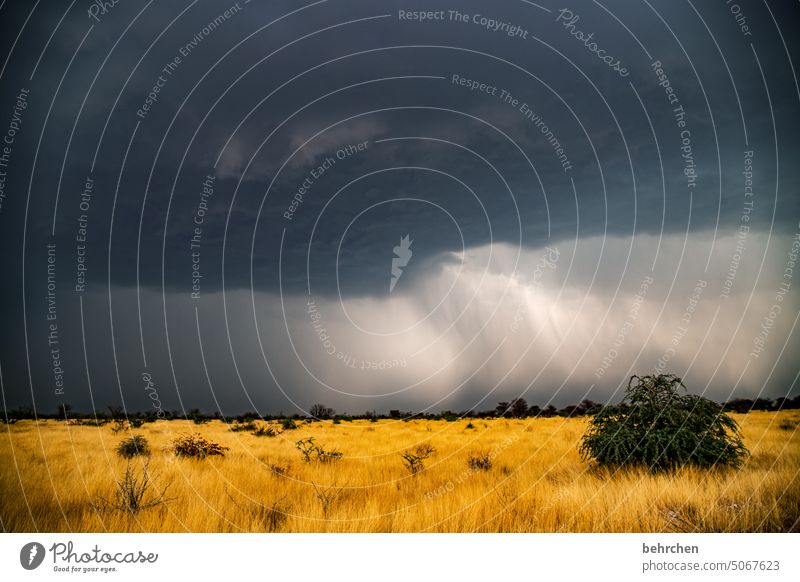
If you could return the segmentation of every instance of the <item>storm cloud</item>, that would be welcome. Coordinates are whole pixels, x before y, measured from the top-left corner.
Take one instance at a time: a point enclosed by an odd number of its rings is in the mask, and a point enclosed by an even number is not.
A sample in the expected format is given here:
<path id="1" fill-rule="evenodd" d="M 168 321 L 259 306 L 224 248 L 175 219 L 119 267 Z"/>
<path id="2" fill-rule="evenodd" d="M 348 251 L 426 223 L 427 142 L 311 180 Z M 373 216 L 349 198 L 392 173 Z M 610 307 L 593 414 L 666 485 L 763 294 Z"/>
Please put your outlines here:
<path id="1" fill-rule="evenodd" d="M 796 394 L 798 304 L 794 271 L 798 248 L 798 137 L 800 94 L 794 67 L 799 55 L 789 24 L 798 21 L 798 6 L 740 2 L 737 14 L 727 4 L 578 2 L 568 6 L 520 1 L 439 3 L 371 2 L 215 2 L 121 2 L 101 10 L 94 3 L 1 7 L 3 54 L 0 127 L 7 141 L 2 164 L 3 336 L 0 349 L 5 405 L 51 410 L 65 402 L 85 410 L 121 403 L 133 411 L 150 406 L 142 375 L 154 378 L 165 408 L 296 413 L 319 401 L 343 411 L 481 409 L 519 395 L 539 405 L 616 400 L 630 374 L 669 371 L 683 376 L 691 390 L 715 399 Z"/>

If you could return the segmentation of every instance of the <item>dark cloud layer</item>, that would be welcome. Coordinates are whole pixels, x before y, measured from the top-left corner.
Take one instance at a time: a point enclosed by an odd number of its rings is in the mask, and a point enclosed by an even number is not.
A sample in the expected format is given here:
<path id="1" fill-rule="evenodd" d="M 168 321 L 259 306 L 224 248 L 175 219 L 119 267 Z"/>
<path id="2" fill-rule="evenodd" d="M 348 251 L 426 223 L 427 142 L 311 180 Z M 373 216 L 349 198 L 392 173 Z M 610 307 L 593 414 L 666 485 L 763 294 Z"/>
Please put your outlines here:
<path id="1" fill-rule="evenodd" d="M 685 290 L 703 278 L 716 290 L 703 296 L 711 344 L 724 347 L 727 333 L 736 335 L 736 353 L 744 359 L 782 281 L 799 217 L 797 164 L 800 93 L 792 66 L 799 59 L 790 24 L 798 22 L 797 4 L 740 3 L 747 29 L 726 4 L 579 2 L 567 7 L 518 1 L 441 3 L 371 2 L 216 2 L 120 3 L 93 19 L 82 6 L 4 4 L 0 130 L 12 119 L 20 90 L 30 89 L 7 169 L 2 209 L 3 333 L 0 355 L 7 404 L 52 407 L 65 400 L 84 408 L 122 401 L 135 408 L 147 405 L 140 387 L 142 370 L 157 370 L 168 406 L 291 411 L 321 399 L 343 409 L 413 407 L 471 408 L 479 402 L 534 390 L 530 399 L 570 401 L 591 388 L 601 400 L 611 395 L 627 372 L 623 365 L 601 378 L 593 374 L 625 320 L 626 303 L 649 274 L 657 281 L 646 300 L 656 312 L 636 323 L 656 330 L 624 345 L 630 364 L 649 369 L 668 346 L 674 326 L 656 314 L 683 310 Z M 768 349 L 740 384 L 730 350 L 710 350 L 703 365 L 676 358 L 697 383 L 719 397 L 730 392 L 784 394 L 792 389 L 798 366 L 778 354 L 795 341 L 796 291 L 791 289 Z M 544 296 L 549 310 L 581 325 L 539 348 L 559 361 L 511 358 L 534 339 L 507 331 L 520 302 L 529 305 L 537 259 L 547 247 L 574 251 L 574 259 L 560 259 Z M 325 354 L 306 309 L 309 295 L 322 307 L 346 354 L 370 352 L 369 360 L 395 359 L 434 338 L 429 360 L 400 369 L 350 376 Z M 68 389 L 56 395 L 47 335 L 48 244 L 54 244 L 58 331 Z M 414 252 L 395 291 L 389 294 L 392 250 L 407 233 Z M 746 323 L 732 330 L 717 323 L 715 308 Z M 597 49 L 625 64 L 625 76 L 598 58 Z M 400 15 L 421 9 L 443 17 L 421 22 Z M 502 341 L 501 362 L 476 369 Z M 732 302 L 720 292 L 735 262 Z M 745 169 L 753 173 L 753 197 L 745 196 Z M 88 177 L 92 185 L 89 205 L 80 206 Z M 211 349 L 200 353 L 197 322 Z M 85 289 L 76 293 L 79 272 L 85 265 Z M 468 16 L 466 22 L 450 17 L 452 9 Z M 547 381 L 527 387 L 539 371 Z"/>

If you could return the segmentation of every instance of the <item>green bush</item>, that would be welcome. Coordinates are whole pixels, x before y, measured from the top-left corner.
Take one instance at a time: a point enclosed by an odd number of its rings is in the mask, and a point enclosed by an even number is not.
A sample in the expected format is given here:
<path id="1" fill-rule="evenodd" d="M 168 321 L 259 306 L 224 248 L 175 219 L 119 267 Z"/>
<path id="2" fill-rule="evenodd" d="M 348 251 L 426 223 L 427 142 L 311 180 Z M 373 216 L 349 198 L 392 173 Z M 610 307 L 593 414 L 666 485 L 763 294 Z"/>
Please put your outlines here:
<path id="1" fill-rule="evenodd" d="M 722 410 L 721 406 L 703 397 L 689 394 L 679 394 L 678 388 L 686 389 L 679 377 L 668 374 L 654 376 L 631 376 L 622 405 L 603 407 L 592 419 L 579 447 L 582 459 L 594 459 L 598 464 L 606 466 L 644 466 L 655 472 L 691 465 L 707 468 L 717 466 L 739 467 L 748 453 L 741 439 L 738 424 Z"/>
<path id="2" fill-rule="evenodd" d="M 138 456 L 150 456 L 150 448 L 147 439 L 141 435 L 135 435 L 122 441 L 121 441 L 117 448 L 117 453 L 122 457 L 128 459 Z"/>
<path id="3" fill-rule="evenodd" d="M 286 418 L 281 421 L 281 425 L 284 431 L 285 430 L 294 430 L 298 428 L 297 424 L 294 420 L 290 418 Z"/>

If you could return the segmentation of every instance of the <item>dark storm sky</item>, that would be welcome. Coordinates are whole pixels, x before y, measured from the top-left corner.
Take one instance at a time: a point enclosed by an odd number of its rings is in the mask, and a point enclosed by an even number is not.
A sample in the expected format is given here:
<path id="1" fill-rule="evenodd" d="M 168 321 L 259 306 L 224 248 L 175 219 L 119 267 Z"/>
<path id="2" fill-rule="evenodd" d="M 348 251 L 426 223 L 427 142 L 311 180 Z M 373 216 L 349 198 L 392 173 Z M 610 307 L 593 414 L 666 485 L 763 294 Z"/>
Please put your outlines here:
<path id="1" fill-rule="evenodd" d="M 103 13 L 84 0 L 68 4 L 5 2 L 0 9 L 2 68 L 0 131 L 15 125 L 0 213 L 3 333 L 0 355 L 5 403 L 50 410 L 63 401 L 85 410 L 120 403 L 133 410 L 152 406 L 141 375 L 151 374 L 164 407 L 296 412 L 320 399 L 342 410 L 480 408 L 523 393 L 530 402 L 566 404 L 589 394 L 596 400 L 612 399 L 627 374 L 649 370 L 667 349 L 698 278 L 709 283 L 685 340 L 681 337 L 672 366 L 710 398 L 795 393 L 798 297 L 785 270 L 798 224 L 798 138 L 800 93 L 793 67 L 798 61 L 798 3 L 720 2 L 433 2 L 138 2 L 123 0 Z M 388 294 L 392 249 L 409 233 L 414 254 L 396 290 Z M 613 346 L 644 276 L 655 280 L 623 346 Z M 790 285 L 762 354 L 749 355 L 782 282 Z M 561 251 L 538 297 L 531 273 L 546 246 Z M 309 313 L 308 298 L 320 307 L 326 336 L 338 338 L 332 355 Z M 506 291 L 526 302 L 526 330 L 509 332 L 509 319 L 520 312 Z M 351 357 L 362 365 L 391 359 L 407 362 L 390 370 L 346 369 Z M 752 151 L 753 197 L 744 197 L 745 152 Z M 55 245 L 53 293 L 48 304 L 48 244 Z M 421 9 L 442 17 L 419 23 L 400 15 Z M 677 100 L 672 104 L 654 69 L 663 69 Z M 593 49 L 625 65 L 625 76 L 602 61 Z M 485 84 L 484 91 L 455 84 L 453 75 Z M 608 371 L 596 373 L 610 349 L 619 354 Z M 193 270 L 200 274 L 200 299 L 192 298 Z M 93 183 L 89 205 L 80 205 L 88 177 Z M 79 264 L 86 266 L 84 290 L 76 291 Z M 55 356 L 63 372 L 63 391 L 56 383 Z M 203 204 L 198 246 L 190 247 Z M 202 194 L 207 176 L 213 176 L 213 193 Z M 30 90 L 22 110 L 17 100 L 22 90 Z M 743 223 L 750 230 L 736 253 Z M 504 25 L 492 31 L 481 16 Z M 47 342 L 54 321 L 58 343 Z M 743 222 L 744 202 L 755 203 Z M 75 240 L 85 224 L 86 242 Z"/>

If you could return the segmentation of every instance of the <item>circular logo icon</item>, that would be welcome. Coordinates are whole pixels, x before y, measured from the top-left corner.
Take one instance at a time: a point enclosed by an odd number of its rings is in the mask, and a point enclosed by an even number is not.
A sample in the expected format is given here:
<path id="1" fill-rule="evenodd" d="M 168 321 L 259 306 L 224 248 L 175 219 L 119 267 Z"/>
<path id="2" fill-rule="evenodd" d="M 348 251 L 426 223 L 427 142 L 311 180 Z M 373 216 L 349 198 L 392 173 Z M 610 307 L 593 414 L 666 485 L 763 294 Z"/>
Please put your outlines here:
<path id="1" fill-rule="evenodd" d="M 37 542 L 30 542 L 23 546 L 20 552 L 20 562 L 23 568 L 27 570 L 33 570 L 40 566 L 45 557 L 45 549 L 43 545 Z"/>

